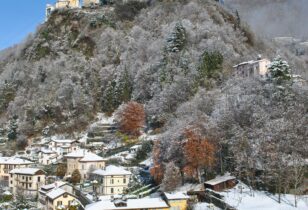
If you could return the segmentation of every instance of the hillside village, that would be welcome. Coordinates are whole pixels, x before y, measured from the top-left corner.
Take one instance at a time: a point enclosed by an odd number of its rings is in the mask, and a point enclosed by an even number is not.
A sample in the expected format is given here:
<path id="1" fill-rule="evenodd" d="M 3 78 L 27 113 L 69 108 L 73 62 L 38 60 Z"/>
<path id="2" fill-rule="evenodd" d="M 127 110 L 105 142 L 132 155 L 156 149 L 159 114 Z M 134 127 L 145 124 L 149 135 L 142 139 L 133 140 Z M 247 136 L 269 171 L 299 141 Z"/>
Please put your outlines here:
<path id="1" fill-rule="evenodd" d="M 216 51 L 205 51 L 198 60 L 197 72 L 187 73 L 191 66 L 185 64 L 189 59 L 185 53 L 185 27 L 192 27 L 184 20 L 184 25 L 176 23 L 166 42 L 161 63 L 157 67 L 153 64 L 150 68 L 163 68 L 158 70 L 159 85 L 146 88 L 147 83 L 154 81 L 146 74 L 138 73 L 138 77 L 146 79 L 132 101 L 133 90 L 128 90 L 136 80 L 128 82 L 126 65 L 121 66 L 121 74 L 115 74 L 116 78 L 98 91 L 104 98 L 98 103 L 103 104 L 103 108 L 85 120 L 84 124 L 77 112 L 84 113 L 89 109 L 85 105 L 74 113 L 57 112 L 56 108 L 47 106 L 32 120 L 25 119 L 31 114 L 30 108 L 22 111 L 27 116 L 23 119 L 11 117 L 6 129 L 0 130 L 0 209 L 81 210 L 187 210 L 191 209 L 202 210 L 286 209 L 285 210 L 308 209 L 308 180 L 307 173 L 308 159 L 306 152 L 307 132 L 304 131 L 307 114 L 305 96 L 308 83 L 305 77 L 296 72 L 291 71 L 291 66 L 284 58 L 260 51 L 251 56 L 237 56 L 237 59 L 230 58 L 234 51 L 251 50 L 248 37 L 241 50 L 231 47 L 223 53 Z M 66 14 L 70 14 L 75 25 L 79 14 L 90 14 L 92 19 L 89 25 L 92 31 L 101 26 L 93 18 L 97 9 L 105 11 L 106 15 L 102 21 L 108 28 L 115 28 L 108 15 L 115 2 L 106 0 L 57 0 L 55 5 L 48 4 L 46 8 L 46 25 L 59 21 L 67 23 Z M 86 56 L 82 62 L 95 66 L 103 65 L 90 57 L 96 49 L 88 49 L 92 42 L 90 38 L 78 45 L 82 37 L 73 35 L 80 50 L 78 55 Z M 53 55 L 53 44 L 38 44 L 38 54 L 32 55 L 32 48 L 28 48 L 23 55 L 30 59 L 40 59 Z M 107 58 L 101 58 L 108 64 L 102 68 L 111 68 L 123 59 L 119 54 L 120 49 L 115 48 L 115 52 Z M 139 97 L 155 99 L 159 96 L 164 97 L 163 93 L 182 103 L 181 107 L 176 103 L 161 101 L 149 105 Z M 18 140 L 21 119 L 33 125 L 31 135 Z M 297 148 L 290 152 L 289 147 L 279 141 L 289 134 L 293 140 L 298 139 L 300 143 L 289 142 Z M 52 40 L 55 35 L 41 27 L 42 39 Z M 290 110 L 299 113 L 289 121 L 274 118 L 278 115 L 289 119 L 289 115 L 285 116 Z M 186 88 L 194 97 L 183 95 L 176 91 L 181 87 Z M 40 66 L 40 82 L 44 83 L 47 74 Z M 57 121 L 54 112 L 69 120 L 51 124 Z M 270 128 L 276 131 L 273 137 L 263 133 L 263 128 L 267 133 Z M 225 1 L 213 1 L 217 11 Z M 275 38 L 275 43 L 288 42 L 287 38 Z M 221 84 L 226 81 L 226 77 L 234 78 L 234 83 Z M 162 95 L 155 96 L 151 91 L 159 88 Z M 294 55 L 304 55 L 306 51 L 297 49 Z M 284 110 L 280 100 L 290 105 L 289 109 Z M 79 83 L 88 86 L 96 86 L 81 79 Z M 176 58 L 177 53 L 182 53 L 188 59 Z M 67 38 L 78 31 L 74 26 Z M 303 100 L 293 98 L 303 92 Z M 280 151 L 275 151 L 275 143 L 281 145 Z M 292 175 L 286 175 L 284 169 L 292 170 Z M 66 101 L 64 92 L 58 100 Z M 255 107 L 244 107 L 247 101 Z M 273 124 L 264 124 L 272 119 L 276 119 Z M 276 106 L 274 111 L 269 110 L 267 106 Z M 213 15 L 219 26 L 221 20 Z M 59 54 L 66 53 L 65 45 Z M 129 27 L 129 20 L 125 20 L 125 27 Z M 112 43 L 116 43 L 112 36 L 108 36 Z M 240 25 L 234 25 L 235 30 L 240 30 Z M 299 133 L 291 133 L 290 125 L 294 126 L 293 131 Z M 298 42 L 299 46 L 306 47 L 305 43 Z M 197 82 L 191 83 L 197 73 Z M 263 201 L 264 205 L 251 205 Z M 229 66 L 223 63 L 227 57 Z M 224 68 L 229 72 L 217 72 Z M 96 101 L 86 97 L 84 101 Z M 174 88 L 163 92 L 165 87 Z M 13 95 L 8 90 L 5 96 Z M 56 132 L 65 127 L 65 132 Z M 281 126 L 286 133 L 281 134 Z M 176 86 L 172 86 L 174 81 L 178 82 Z M 135 67 L 142 68 L 137 62 Z M 94 104 L 89 110 L 96 109 Z M 69 121 L 71 116 L 76 122 Z M 56 43 L 56 49 L 62 43 Z M 233 111 L 234 106 L 240 111 Z M 72 128 L 66 127 L 71 122 Z M 233 18 L 223 17 L 229 21 Z M 195 88 L 196 84 L 203 88 Z M 234 145 L 229 147 L 231 140 Z M 186 76 L 191 78 L 181 80 Z M 190 99 L 193 104 L 187 104 Z M 141 1 L 137 1 L 145 8 Z M 80 105 L 73 100 L 76 106 Z"/>

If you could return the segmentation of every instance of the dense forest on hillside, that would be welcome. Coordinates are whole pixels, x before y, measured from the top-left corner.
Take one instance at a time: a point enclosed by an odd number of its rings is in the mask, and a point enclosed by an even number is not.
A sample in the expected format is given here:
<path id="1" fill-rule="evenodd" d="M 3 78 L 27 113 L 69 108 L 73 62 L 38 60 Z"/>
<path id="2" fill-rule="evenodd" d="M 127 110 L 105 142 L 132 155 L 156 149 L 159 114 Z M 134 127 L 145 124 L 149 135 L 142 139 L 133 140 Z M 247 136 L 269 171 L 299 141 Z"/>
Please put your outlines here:
<path id="1" fill-rule="evenodd" d="M 43 135 L 48 136 L 61 133 L 72 135 L 83 130 L 93 119 L 97 112 L 103 112 L 111 115 L 123 103 L 134 101 L 144 105 L 147 122 L 147 129 L 159 134 L 159 141 L 155 142 L 153 154 L 155 163 L 154 174 L 159 182 L 168 183 L 176 177 L 181 181 L 171 186 L 176 187 L 186 181 L 199 181 L 227 171 L 233 172 L 254 186 L 265 187 L 277 192 L 297 188 L 298 171 L 307 155 L 307 114 L 308 92 L 307 85 L 299 85 L 288 80 L 277 83 L 276 81 L 234 77 L 232 66 L 244 61 L 256 59 L 259 54 L 272 60 L 276 57 L 278 51 L 283 60 L 288 60 L 293 73 L 302 74 L 307 72 L 307 62 L 283 50 L 279 50 L 269 41 L 259 39 L 238 14 L 230 12 L 215 1 L 204 1 L 198 0 L 184 1 L 160 0 L 147 3 L 132 1 L 124 5 L 118 5 L 95 9 L 55 10 L 47 22 L 43 24 L 21 44 L 0 52 L 0 127 L 12 140 Z M 261 180 L 254 177 L 255 171 L 263 171 Z M 206 155 L 197 159 L 198 152 Z"/>

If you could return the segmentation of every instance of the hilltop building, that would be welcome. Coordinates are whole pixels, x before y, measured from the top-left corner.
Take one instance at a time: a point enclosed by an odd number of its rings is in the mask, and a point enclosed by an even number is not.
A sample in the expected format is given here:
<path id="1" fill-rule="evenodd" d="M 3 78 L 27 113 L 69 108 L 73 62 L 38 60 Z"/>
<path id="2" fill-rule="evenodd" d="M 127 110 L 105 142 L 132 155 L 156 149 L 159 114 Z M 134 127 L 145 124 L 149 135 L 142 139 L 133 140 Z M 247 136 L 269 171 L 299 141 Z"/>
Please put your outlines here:
<path id="1" fill-rule="evenodd" d="M 97 169 L 106 167 L 105 166 L 105 159 L 95 154 L 84 149 L 80 149 L 66 155 L 64 156 L 67 160 L 67 176 L 71 176 L 74 170 L 78 169 L 81 175 L 82 180 L 87 179 L 90 172 Z"/>
<path id="2" fill-rule="evenodd" d="M 86 7 L 96 6 L 101 4 L 101 0 L 83 0 L 83 6 Z"/>
<path id="3" fill-rule="evenodd" d="M 267 59 L 263 59 L 259 56 L 257 60 L 255 61 L 251 60 L 253 61 L 244 62 L 237 65 L 233 66 L 235 75 L 241 77 L 265 77 L 265 76 L 268 71 L 268 66 L 271 62 L 271 61 Z"/>
<path id="4" fill-rule="evenodd" d="M 47 4 L 46 7 L 45 16 L 46 14 L 46 21 L 47 21 L 52 12 L 56 9 L 67 8 L 79 8 L 80 6 L 80 0 L 57 0 L 57 1 L 55 5 Z"/>
<path id="5" fill-rule="evenodd" d="M 47 173 L 40 169 L 36 168 L 17 168 L 10 171 L 9 186 L 11 189 L 14 195 L 18 195 L 18 192 L 24 194 L 28 196 L 32 196 L 34 197 L 38 195 L 38 191 L 41 186 L 45 184 L 45 174 Z"/>

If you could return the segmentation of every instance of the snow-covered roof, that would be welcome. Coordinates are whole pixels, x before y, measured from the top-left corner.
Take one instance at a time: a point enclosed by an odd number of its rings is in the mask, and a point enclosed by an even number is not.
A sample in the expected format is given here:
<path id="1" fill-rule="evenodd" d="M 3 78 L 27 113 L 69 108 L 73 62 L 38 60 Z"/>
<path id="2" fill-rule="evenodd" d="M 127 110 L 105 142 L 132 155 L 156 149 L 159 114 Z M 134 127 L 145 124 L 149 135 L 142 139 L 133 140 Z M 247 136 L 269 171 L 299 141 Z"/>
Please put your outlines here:
<path id="1" fill-rule="evenodd" d="M 174 193 L 164 193 L 167 199 L 170 200 L 178 200 L 189 199 L 189 197 L 186 193 L 182 192 L 176 192 Z"/>
<path id="2" fill-rule="evenodd" d="M 16 165 L 31 164 L 33 163 L 27 160 L 16 157 L 0 157 L 0 164 L 5 164 Z"/>
<path id="3" fill-rule="evenodd" d="M 85 210 L 115 210 L 140 209 L 150 209 L 165 208 L 169 208 L 169 207 L 165 201 L 160 198 L 144 198 L 140 199 L 129 199 L 126 201 L 127 205 L 126 206 L 116 207 L 114 203 L 115 202 L 105 200 L 90 204 L 85 207 Z"/>
<path id="4" fill-rule="evenodd" d="M 56 152 L 49 149 L 41 149 L 40 153 L 41 152 L 45 154 L 51 154 L 56 153 Z"/>
<path id="5" fill-rule="evenodd" d="M 251 65 L 257 63 L 259 63 L 265 61 L 270 61 L 268 59 L 264 58 L 265 59 L 255 60 L 256 61 L 252 60 L 244 62 L 238 64 L 233 66 L 233 68 L 237 68 L 238 66 L 247 65 Z"/>
<path id="6" fill-rule="evenodd" d="M 68 183 L 61 181 L 59 181 L 51 184 L 41 186 L 41 189 L 48 190 L 50 190 L 56 187 L 60 187 Z"/>
<path id="7" fill-rule="evenodd" d="M 92 172 L 94 174 L 104 176 L 108 176 L 125 175 L 129 175 L 133 174 L 131 172 L 126 170 L 122 167 L 114 166 L 115 165 L 110 165 L 108 166 L 104 169 L 98 169 Z"/>
<path id="8" fill-rule="evenodd" d="M 222 183 L 229 180 L 235 179 L 237 178 L 228 174 L 225 175 L 221 176 L 217 176 L 216 178 L 205 182 L 205 184 L 211 185 L 215 185 L 221 183 Z"/>
<path id="9" fill-rule="evenodd" d="M 80 161 L 81 162 L 92 162 L 103 161 L 105 160 L 101 157 L 93 153 L 83 149 L 78 149 L 80 150 L 77 150 L 66 155 L 64 156 L 67 158 L 81 158 Z"/>
<path id="10" fill-rule="evenodd" d="M 36 168 L 17 168 L 10 171 L 11 174 L 21 174 L 30 175 L 34 175 L 39 171 L 41 171 L 45 173 L 43 170 Z"/>
<path id="11" fill-rule="evenodd" d="M 66 194 L 66 191 L 60 188 L 57 188 L 53 190 L 46 194 L 46 198 L 47 197 L 51 199 L 54 199 L 64 194 L 65 192 Z"/>

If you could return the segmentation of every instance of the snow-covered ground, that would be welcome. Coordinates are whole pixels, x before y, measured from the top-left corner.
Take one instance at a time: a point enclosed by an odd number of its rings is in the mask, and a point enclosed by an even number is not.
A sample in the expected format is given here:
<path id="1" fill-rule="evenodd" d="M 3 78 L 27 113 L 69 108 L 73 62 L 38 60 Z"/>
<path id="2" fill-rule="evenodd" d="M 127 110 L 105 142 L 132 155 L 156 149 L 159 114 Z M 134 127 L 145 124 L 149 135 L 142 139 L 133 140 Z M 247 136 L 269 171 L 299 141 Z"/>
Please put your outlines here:
<path id="1" fill-rule="evenodd" d="M 308 196 L 301 196 L 298 198 L 298 202 L 297 209 L 294 205 L 294 195 L 283 194 L 281 198 L 281 203 L 278 203 L 278 195 L 273 195 L 266 192 L 260 191 L 251 191 L 245 184 L 239 183 L 236 187 L 225 192 L 219 193 L 224 196 L 224 200 L 230 205 L 234 207 L 238 210 L 308 210 Z"/>
<path id="2" fill-rule="evenodd" d="M 216 207 L 212 204 L 206 203 L 198 203 L 193 206 L 193 210 L 221 210 L 221 209 Z"/>

